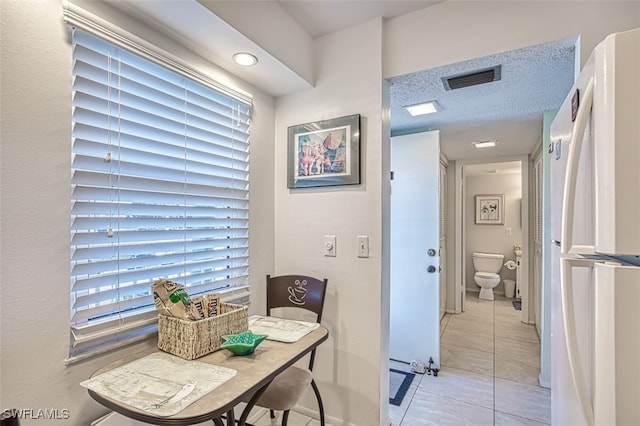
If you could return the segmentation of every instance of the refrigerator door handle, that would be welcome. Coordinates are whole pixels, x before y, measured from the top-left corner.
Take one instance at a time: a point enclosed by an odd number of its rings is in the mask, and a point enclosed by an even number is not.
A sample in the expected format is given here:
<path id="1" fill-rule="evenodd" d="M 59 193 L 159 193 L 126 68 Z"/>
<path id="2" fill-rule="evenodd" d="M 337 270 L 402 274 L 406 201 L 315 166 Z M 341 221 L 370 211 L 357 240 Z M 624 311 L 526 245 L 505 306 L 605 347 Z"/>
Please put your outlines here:
<path id="1" fill-rule="evenodd" d="M 582 150 L 582 145 L 587 124 L 593 101 L 593 89 L 594 85 L 593 78 L 591 78 L 585 90 L 583 100 L 576 116 L 575 123 L 569 146 L 569 153 L 566 171 L 561 223 L 562 231 L 562 242 L 561 253 L 594 253 L 594 247 L 574 246 L 573 224 L 576 189 L 579 161 Z"/>
<path id="2" fill-rule="evenodd" d="M 581 369 L 580 355 L 578 351 L 577 331 L 575 319 L 575 313 L 573 303 L 573 293 L 572 266 L 585 267 L 593 267 L 595 262 L 591 260 L 579 259 L 561 259 L 561 278 L 560 282 L 561 302 L 563 322 L 569 367 L 573 383 L 582 409 L 589 426 L 594 426 L 594 415 L 593 406 L 588 395 L 587 386 L 584 372 Z"/>

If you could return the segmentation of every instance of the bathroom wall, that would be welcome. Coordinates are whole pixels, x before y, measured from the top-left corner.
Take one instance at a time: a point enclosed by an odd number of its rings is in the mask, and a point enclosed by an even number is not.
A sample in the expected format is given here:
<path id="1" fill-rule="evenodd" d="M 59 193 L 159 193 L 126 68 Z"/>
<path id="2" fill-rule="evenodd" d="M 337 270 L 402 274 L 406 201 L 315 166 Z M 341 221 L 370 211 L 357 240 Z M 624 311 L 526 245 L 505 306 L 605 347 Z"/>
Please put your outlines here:
<path id="1" fill-rule="evenodd" d="M 465 203 L 467 207 L 465 217 L 466 251 L 465 255 L 466 269 L 466 290 L 471 291 L 480 291 L 473 278 L 474 270 L 472 260 L 472 252 L 479 252 L 499 253 L 505 255 L 505 260 L 515 260 L 513 245 L 522 243 L 521 208 L 521 201 L 522 193 L 520 172 L 519 173 L 501 174 L 470 176 L 465 177 Z M 504 194 L 505 198 L 504 225 L 475 225 L 475 196 L 484 194 Z M 516 271 L 511 271 L 504 267 L 500 273 L 502 279 L 516 279 Z M 493 291 L 497 294 L 504 294 L 504 285 L 502 281 Z M 509 236 L 509 227 L 511 231 Z"/>

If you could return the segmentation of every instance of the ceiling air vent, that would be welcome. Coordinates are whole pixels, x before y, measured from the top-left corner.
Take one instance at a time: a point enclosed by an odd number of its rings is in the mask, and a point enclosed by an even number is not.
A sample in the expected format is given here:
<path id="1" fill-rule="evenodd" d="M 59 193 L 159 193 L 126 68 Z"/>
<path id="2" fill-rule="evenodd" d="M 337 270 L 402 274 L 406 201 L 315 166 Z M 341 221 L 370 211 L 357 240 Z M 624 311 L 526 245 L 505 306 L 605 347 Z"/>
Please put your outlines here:
<path id="1" fill-rule="evenodd" d="M 451 90 L 497 81 L 501 79 L 501 65 L 498 65 L 491 68 L 481 70 L 470 73 L 460 75 L 445 77 L 442 78 L 443 83 L 446 90 Z"/>

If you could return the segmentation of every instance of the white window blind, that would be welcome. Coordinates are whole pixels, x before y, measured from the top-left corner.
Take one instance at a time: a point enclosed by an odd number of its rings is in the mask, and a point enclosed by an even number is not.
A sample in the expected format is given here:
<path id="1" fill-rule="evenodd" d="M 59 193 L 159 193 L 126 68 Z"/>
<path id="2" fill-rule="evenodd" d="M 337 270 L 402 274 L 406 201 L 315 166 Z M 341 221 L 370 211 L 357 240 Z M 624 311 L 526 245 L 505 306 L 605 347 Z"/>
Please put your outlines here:
<path id="1" fill-rule="evenodd" d="M 71 358 L 135 341 L 156 331 L 156 312 L 150 287 L 154 280 L 161 277 L 185 284 L 190 295 L 213 291 L 237 291 L 248 287 L 249 253 L 249 131 L 250 105 L 156 64 L 81 30 L 73 30 L 71 270 Z"/>

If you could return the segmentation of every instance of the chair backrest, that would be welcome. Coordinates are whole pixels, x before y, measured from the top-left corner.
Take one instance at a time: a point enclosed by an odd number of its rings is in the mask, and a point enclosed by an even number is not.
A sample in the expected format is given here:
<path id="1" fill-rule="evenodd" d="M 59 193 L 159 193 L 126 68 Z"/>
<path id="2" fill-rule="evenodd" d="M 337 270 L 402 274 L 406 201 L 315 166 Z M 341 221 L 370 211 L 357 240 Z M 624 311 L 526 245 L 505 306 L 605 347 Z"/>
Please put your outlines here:
<path id="1" fill-rule="evenodd" d="M 318 279 L 313 277 L 302 275 L 285 275 L 272 277 L 268 274 L 266 278 L 267 290 L 267 316 L 271 316 L 271 310 L 279 308 L 300 308 L 315 313 L 317 323 L 321 322 L 326 290 L 328 279 Z M 309 364 L 309 370 L 313 369 L 316 349 L 311 352 Z"/>
<path id="2" fill-rule="evenodd" d="M 0 413 L 0 426 L 19 426 L 20 422 L 19 421 L 18 409 L 6 409 Z"/>
<path id="3" fill-rule="evenodd" d="M 281 308 L 300 308 L 315 313 L 317 323 L 321 322 L 328 279 L 318 279 L 313 277 L 302 275 L 285 275 L 272 277 L 268 274 L 266 279 L 267 287 L 267 315 L 270 316 L 272 309 Z"/>

